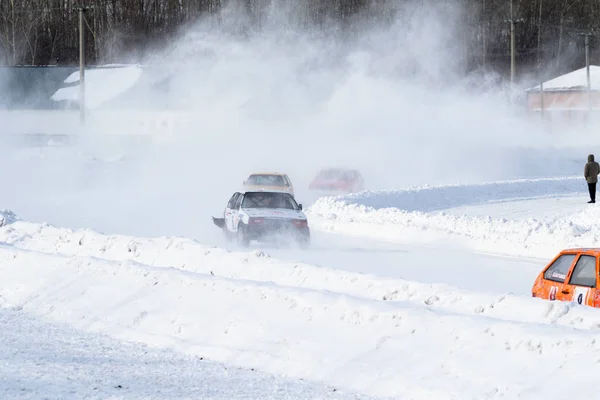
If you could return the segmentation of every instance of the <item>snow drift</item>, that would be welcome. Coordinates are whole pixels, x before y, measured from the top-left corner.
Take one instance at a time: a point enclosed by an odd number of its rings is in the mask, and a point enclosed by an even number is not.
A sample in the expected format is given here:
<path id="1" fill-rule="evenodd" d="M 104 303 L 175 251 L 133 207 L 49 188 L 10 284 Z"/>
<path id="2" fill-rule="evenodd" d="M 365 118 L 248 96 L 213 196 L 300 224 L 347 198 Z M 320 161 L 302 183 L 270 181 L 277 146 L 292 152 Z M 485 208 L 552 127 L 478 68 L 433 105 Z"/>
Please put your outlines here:
<path id="1" fill-rule="evenodd" d="M 460 206 L 481 204 L 493 201 L 500 201 L 547 196 L 567 195 L 585 193 L 585 188 L 580 177 L 561 177 L 557 178 L 526 179 L 491 182 L 476 184 L 460 184 L 433 186 L 420 186 L 406 189 L 367 191 L 335 197 L 334 200 L 347 205 L 356 205 L 370 208 L 376 210 L 387 208 L 397 208 L 406 211 L 417 211 L 426 212 L 440 210 Z"/>
<path id="2" fill-rule="evenodd" d="M 465 245 L 482 251 L 505 254 L 517 254 L 530 256 L 549 257 L 565 247 L 592 246 L 600 245 L 600 228 L 594 223 L 600 215 L 600 209 L 589 207 L 582 200 L 582 207 L 574 212 L 567 213 L 558 209 L 555 217 L 544 219 L 529 218 L 523 219 L 476 217 L 450 214 L 444 210 L 456 207 L 535 198 L 551 198 L 557 201 L 564 196 L 584 196 L 586 187 L 581 177 L 567 177 L 495 182 L 476 185 L 449 185 L 433 187 L 422 187 L 404 190 L 370 191 L 341 196 L 322 198 L 307 210 L 311 223 L 319 229 L 341 233 L 412 242 L 417 241 L 456 240 Z"/>

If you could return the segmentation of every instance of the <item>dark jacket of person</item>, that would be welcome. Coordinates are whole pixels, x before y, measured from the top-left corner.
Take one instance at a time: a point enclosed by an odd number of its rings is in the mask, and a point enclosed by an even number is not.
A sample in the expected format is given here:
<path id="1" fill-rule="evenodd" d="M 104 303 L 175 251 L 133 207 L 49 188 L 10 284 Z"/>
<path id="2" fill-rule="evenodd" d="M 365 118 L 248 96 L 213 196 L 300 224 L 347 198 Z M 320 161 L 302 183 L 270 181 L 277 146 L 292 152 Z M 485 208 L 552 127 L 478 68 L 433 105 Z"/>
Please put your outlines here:
<path id="1" fill-rule="evenodd" d="M 590 154 L 588 157 L 588 161 L 585 165 L 584 170 L 584 176 L 588 184 L 589 183 L 598 183 L 598 176 L 600 173 L 600 166 L 598 162 L 595 162 L 594 155 Z"/>

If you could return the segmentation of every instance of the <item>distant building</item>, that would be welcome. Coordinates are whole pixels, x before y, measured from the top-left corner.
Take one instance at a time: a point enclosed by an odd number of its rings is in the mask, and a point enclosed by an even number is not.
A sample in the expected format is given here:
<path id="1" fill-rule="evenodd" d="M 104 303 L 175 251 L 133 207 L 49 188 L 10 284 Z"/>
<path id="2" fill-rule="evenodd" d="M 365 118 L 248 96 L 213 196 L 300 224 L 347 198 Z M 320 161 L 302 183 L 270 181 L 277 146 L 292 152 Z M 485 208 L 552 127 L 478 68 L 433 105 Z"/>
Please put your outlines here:
<path id="1" fill-rule="evenodd" d="M 168 78 L 156 73 L 153 69 L 136 65 L 112 64 L 103 66 L 91 66 L 86 68 L 85 90 L 86 94 L 86 108 L 101 109 L 169 109 Z M 0 110 L 40 110 L 79 109 L 79 67 L 37 66 L 17 66 L 15 67 L 0 67 Z"/>
<path id="2" fill-rule="evenodd" d="M 545 117 L 552 120 L 556 119 L 575 120 L 586 120 L 589 116 L 589 105 L 590 103 L 592 112 L 596 113 L 600 111 L 600 66 L 590 65 L 590 101 L 588 104 L 587 77 L 587 73 L 585 67 L 547 81 L 543 83 L 543 93 L 539 85 L 525 90 L 527 97 L 528 109 L 532 114 L 536 115 L 543 111 Z"/>
<path id="3" fill-rule="evenodd" d="M 0 67 L 0 109 L 51 109 L 64 108 L 59 102 L 51 101 L 52 94 L 61 88 L 69 75 L 78 70 L 76 67 L 55 67 L 20 66 L 18 67 Z"/>

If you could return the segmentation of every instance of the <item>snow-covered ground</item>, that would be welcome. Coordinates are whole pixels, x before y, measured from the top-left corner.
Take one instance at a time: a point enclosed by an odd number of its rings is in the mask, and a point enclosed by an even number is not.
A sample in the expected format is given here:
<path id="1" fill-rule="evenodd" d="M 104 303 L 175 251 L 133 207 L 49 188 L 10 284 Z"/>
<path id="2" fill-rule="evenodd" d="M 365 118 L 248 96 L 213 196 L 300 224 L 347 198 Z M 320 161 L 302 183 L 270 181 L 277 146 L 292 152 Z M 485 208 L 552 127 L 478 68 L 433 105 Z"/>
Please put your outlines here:
<path id="1" fill-rule="evenodd" d="M 233 368 L 195 356 L 188 356 L 165 349 L 154 349 L 142 344 L 127 343 L 99 334 L 84 333 L 64 324 L 50 323 L 36 319 L 16 309 L 0 308 L 0 392 L 0 397 L 7 399 L 56 399 L 75 398 L 98 399 L 171 399 L 196 398 L 218 400 L 246 398 L 251 399 L 358 399 L 357 395 L 336 388 L 317 385 L 309 382 L 288 379 L 255 371 Z"/>
<path id="2" fill-rule="evenodd" d="M 593 308 L 532 298 L 529 291 L 536 275 L 554 253 L 567 245 L 598 245 L 593 221 L 598 213 L 596 206 L 588 204 L 580 177 L 514 181 L 477 185 L 457 185 L 390 191 L 368 191 L 358 194 L 321 199 L 307 209 L 315 238 L 309 251 L 263 247 L 245 251 L 229 245 L 208 246 L 191 239 L 175 237 L 145 238 L 62 228 L 43 223 L 23 221 L 10 212 L 4 212 L 0 236 L 0 303 L 51 321 L 65 323 L 81 331 L 161 347 L 237 367 L 284 375 L 289 380 L 303 379 L 372 396 L 419 399 L 565 398 L 576 387 L 579 396 L 590 396 L 596 391 L 593 379 L 583 371 L 595 370 L 600 314 Z M 525 210 L 530 203 L 549 211 L 559 201 L 569 202 L 563 213 L 510 218 L 499 207 Z M 568 372 L 572 385 L 556 388 L 546 382 L 561 379 Z"/>

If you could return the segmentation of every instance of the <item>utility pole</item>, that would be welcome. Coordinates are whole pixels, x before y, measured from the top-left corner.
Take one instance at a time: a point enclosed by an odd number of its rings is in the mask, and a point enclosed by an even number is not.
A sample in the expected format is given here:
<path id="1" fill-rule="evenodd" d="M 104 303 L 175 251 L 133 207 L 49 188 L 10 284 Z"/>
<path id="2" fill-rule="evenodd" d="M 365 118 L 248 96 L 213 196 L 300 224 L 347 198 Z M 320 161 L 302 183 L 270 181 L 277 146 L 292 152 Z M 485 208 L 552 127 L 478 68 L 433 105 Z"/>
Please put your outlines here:
<path id="1" fill-rule="evenodd" d="M 540 109 L 542 120 L 543 122 L 544 116 L 544 99 L 543 78 L 541 60 L 541 40 L 542 24 L 541 26 L 542 18 L 543 4 L 543 0 L 540 0 L 539 12 L 538 17 L 538 26 L 537 49 L 537 62 L 538 76 L 540 83 Z"/>
<path id="2" fill-rule="evenodd" d="M 510 102 L 514 104 L 515 89 L 514 91 L 515 79 L 515 51 L 515 27 L 516 23 L 523 22 L 523 19 L 515 20 L 513 13 L 513 0 L 509 0 L 510 8 L 510 19 L 507 19 L 504 21 L 510 23 L 510 79 Z"/>
<path id="3" fill-rule="evenodd" d="M 78 10 L 79 16 L 79 58 L 80 70 L 79 77 L 80 93 L 79 97 L 80 115 L 80 121 L 83 126 L 85 123 L 85 21 L 85 12 L 93 8 L 90 6 L 77 6 L 73 8 Z"/>
<path id="4" fill-rule="evenodd" d="M 585 34 L 585 48 L 586 70 L 587 88 L 588 106 L 588 110 L 591 114 L 591 87 L 589 57 L 589 34 Z"/>
<path id="5" fill-rule="evenodd" d="M 516 23 L 519 23 L 524 21 L 523 19 L 515 20 L 513 17 L 513 0 L 510 0 L 510 19 L 504 21 L 510 23 L 510 49 L 511 69 L 510 74 L 511 92 L 514 88 L 515 70 L 515 27 Z"/>
<path id="6" fill-rule="evenodd" d="M 590 32 L 580 34 L 580 36 L 584 36 L 585 56 L 586 67 L 587 89 L 588 111 L 588 115 L 591 116 L 592 107 L 591 102 L 591 89 L 590 68 L 589 49 L 590 41 L 590 37 L 595 36 Z"/>
<path id="7" fill-rule="evenodd" d="M 588 110 L 591 114 L 591 86 L 590 71 L 589 50 L 589 42 L 590 34 L 586 34 L 585 37 L 585 50 L 586 68 L 587 88 L 588 106 Z"/>
<path id="8" fill-rule="evenodd" d="M 510 30 L 511 52 L 511 91 L 514 85 L 515 67 L 515 24 L 513 16 L 513 0 L 510 0 Z"/>
<path id="9" fill-rule="evenodd" d="M 482 0 L 482 14 L 483 18 L 482 29 L 482 34 L 483 56 L 483 66 L 484 70 L 486 69 L 487 65 L 487 56 L 486 35 L 486 24 L 487 20 L 486 15 L 486 0 Z"/>

